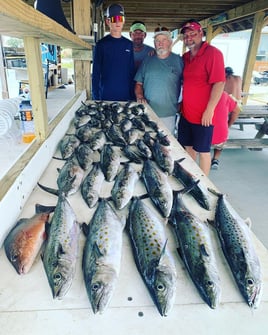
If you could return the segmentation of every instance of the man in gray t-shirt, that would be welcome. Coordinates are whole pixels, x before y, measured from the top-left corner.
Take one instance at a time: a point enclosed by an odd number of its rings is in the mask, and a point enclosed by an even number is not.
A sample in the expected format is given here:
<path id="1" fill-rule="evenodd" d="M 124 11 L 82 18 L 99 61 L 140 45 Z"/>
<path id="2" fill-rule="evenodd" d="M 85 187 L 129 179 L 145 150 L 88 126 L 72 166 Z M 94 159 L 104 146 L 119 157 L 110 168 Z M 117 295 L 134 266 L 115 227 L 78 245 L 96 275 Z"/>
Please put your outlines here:
<path id="1" fill-rule="evenodd" d="M 153 56 L 146 57 L 136 73 L 134 80 L 136 81 L 135 88 L 135 93 L 137 101 L 141 103 L 148 103 L 156 114 L 160 117 L 163 122 L 173 135 L 174 131 L 176 115 L 178 111 L 178 102 L 181 90 L 183 66 L 183 62 L 181 57 L 171 52 L 172 44 L 172 38 L 170 33 L 167 28 L 157 28 L 154 35 L 155 53 Z"/>
<path id="2" fill-rule="evenodd" d="M 131 39 L 133 43 L 134 57 L 135 67 L 135 71 L 138 71 L 137 70 L 143 61 L 150 53 L 150 51 L 152 51 L 152 55 L 154 51 L 154 48 L 145 44 L 144 45 L 144 40 L 146 37 L 146 27 L 143 21 L 134 21 L 131 26 L 129 34 Z"/>

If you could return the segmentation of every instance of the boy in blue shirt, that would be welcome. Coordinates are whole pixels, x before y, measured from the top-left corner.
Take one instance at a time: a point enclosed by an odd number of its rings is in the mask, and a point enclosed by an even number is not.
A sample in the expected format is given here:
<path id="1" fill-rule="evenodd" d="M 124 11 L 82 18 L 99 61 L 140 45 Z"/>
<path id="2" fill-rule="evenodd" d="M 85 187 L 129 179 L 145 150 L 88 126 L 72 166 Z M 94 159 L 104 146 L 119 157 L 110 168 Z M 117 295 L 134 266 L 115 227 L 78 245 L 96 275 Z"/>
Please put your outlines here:
<path id="1" fill-rule="evenodd" d="M 122 30 L 125 22 L 124 9 L 120 4 L 114 4 L 107 7 L 106 18 L 106 23 L 110 29 L 110 33 L 97 42 L 94 51 L 92 81 L 92 99 L 97 100 L 122 101 L 134 100 L 134 65 L 133 42 L 122 36 Z"/>

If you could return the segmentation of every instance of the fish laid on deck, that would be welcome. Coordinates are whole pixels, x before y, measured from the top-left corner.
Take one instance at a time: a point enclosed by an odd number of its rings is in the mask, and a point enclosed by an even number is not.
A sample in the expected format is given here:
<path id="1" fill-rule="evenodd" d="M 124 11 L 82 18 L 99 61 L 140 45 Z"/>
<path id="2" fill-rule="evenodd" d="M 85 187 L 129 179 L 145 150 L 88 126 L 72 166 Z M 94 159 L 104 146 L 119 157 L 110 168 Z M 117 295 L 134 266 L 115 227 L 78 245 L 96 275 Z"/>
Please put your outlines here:
<path id="1" fill-rule="evenodd" d="M 203 222 L 195 215 L 188 210 L 183 201 L 182 196 L 185 191 L 181 191 L 174 195 L 174 202 L 169 222 L 172 226 L 178 242 L 178 251 L 192 280 L 204 301 L 213 309 L 217 307 L 220 299 L 220 281 L 217 268 L 211 241 L 210 230 L 207 224 Z"/>
<path id="2" fill-rule="evenodd" d="M 81 186 L 81 193 L 83 198 L 89 207 L 90 208 L 94 207 L 98 201 L 100 196 L 100 194 L 103 182 L 105 178 L 100 166 L 99 162 L 95 164 L 94 164 L 92 168 L 85 178 L 84 179 Z"/>
<path id="3" fill-rule="evenodd" d="M 84 176 L 84 171 L 80 166 L 77 160 L 78 159 L 69 159 L 64 165 L 60 170 L 59 168 L 59 174 L 57 179 L 57 183 L 59 190 L 64 192 L 66 196 L 68 196 L 77 192 L 80 187 L 82 181 Z"/>
<path id="4" fill-rule="evenodd" d="M 154 143 L 151 148 L 154 159 L 157 163 L 160 168 L 165 172 L 166 172 L 170 175 L 171 175 L 174 169 L 174 161 L 172 153 L 169 147 L 169 146 L 162 145 L 158 140 L 155 140 Z"/>
<path id="5" fill-rule="evenodd" d="M 11 230 L 8 234 L 4 241 L 4 246 L 7 257 L 16 270 L 19 275 L 28 273 L 32 266 L 40 250 L 43 243 L 46 238 L 45 226 L 49 219 L 49 216 L 52 211 L 54 211 L 55 207 L 48 207 L 36 205 L 36 214 L 30 218 L 21 218 Z"/>
<path id="6" fill-rule="evenodd" d="M 92 164 L 94 160 L 93 151 L 88 143 L 81 143 L 76 149 L 75 154 L 76 152 L 76 157 L 79 163 L 83 170 L 87 170 Z"/>
<path id="7" fill-rule="evenodd" d="M 53 217 L 50 224 L 48 232 L 48 238 L 45 244 L 45 248 L 42 257 L 43 262 L 48 281 L 52 291 L 53 297 L 61 299 L 68 291 L 72 283 L 75 273 L 76 262 L 78 257 L 79 236 L 80 232 L 80 226 L 76 220 L 76 216 L 65 195 L 61 193 L 58 198 L 58 200 Z"/>
<path id="8" fill-rule="evenodd" d="M 171 187 L 169 183 L 167 175 L 160 169 L 154 161 L 148 159 L 145 160 L 142 172 L 142 177 L 148 193 L 152 201 L 161 213 L 165 218 L 169 217 L 171 211 L 173 199 L 173 192 Z"/>
<path id="9" fill-rule="evenodd" d="M 136 184 L 139 179 L 139 175 L 136 170 L 132 167 L 130 163 L 125 163 L 122 169 L 117 176 L 116 176 L 114 185 L 111 191 L 111 196 L 116 208 L 119 209 L 123 209 L 129 202 L 133 195 L 135 187 Z"/>
<path id="10" fill-rule="evenodd" d="M 114 180 L 118 172 L 120 164 L 120 156 L 117 151 L 113 148 L 111 144 L 105 144 L 102 151 L 101 150 L 100 159 L 100 165 L 103 172 L 106 180 L 110 182 Z"/>
<path id="11" fill-rule="evenodd" d="M 176 292 L 176 271 L 174 261 L 169 251 L 166 234 L 164 228 L 164 224 L 143 201 L 137 197 L 133 197 L 129 210 L 129 215 L 127 221 L 127 226 L 130 237 L 134 256 L 137 267 L 144 281 L 159 312 L 163 316 L 167 316 L 173 306 Z"/>
<path id="12" fill-rule="evenodd" d="M 76 148 L 79 146 L 80 142 L 80 140 L 75 135 L 69 134 L 71 135 L 66 134 L 62 139 L 59 144 L 59 148 L 63 159 L 67 159 L 71 157 L 74 153 Z"/>
<path id="13" fill-rule="evenodd" d="M 112 297 L 120 271 L 123 231 L 126 222 L 121 220 L 106 199 L 102 199 L 99 204 L 88 226 L 87 238 L 83 252 L 82 266 L 85 284 L 88 296 L 94 313 L 102 313 L 107 307 Z"/>
<path id="14" fill-rule="evenodd" d="M 200 205 L 202 207 L 205 209 L 210 210 L 210 196 L 207 189 L 203 184 L 202 181 L 196 182 L 199 179 L 183 167 L 183 166 L 179 163 L 185 159 L 183 157 L 182 159 L 175 161 L 174 162 L 174 169 L 172 174 L 176 178 L 186 187 L 190 186 L 191 185 L 195 185 L 189 192 L 192 196 Z"/>
<path id="15" fill-rule="evenodd" d="M 246 223 L 233 208 L 227 200 L 225 195 L 218 193 L 213 190 L 210 191 L 218 196 L 215 214 L 215 220 L 214 225 L 217 231 L 223 252 L 228 262 L 239 289 L 247 304 L 252 308 L 257 308 L 261 297 L 262 286 L 261 271 L 260 263 L 250 236 L 250 231 L 249 227 Z"/>

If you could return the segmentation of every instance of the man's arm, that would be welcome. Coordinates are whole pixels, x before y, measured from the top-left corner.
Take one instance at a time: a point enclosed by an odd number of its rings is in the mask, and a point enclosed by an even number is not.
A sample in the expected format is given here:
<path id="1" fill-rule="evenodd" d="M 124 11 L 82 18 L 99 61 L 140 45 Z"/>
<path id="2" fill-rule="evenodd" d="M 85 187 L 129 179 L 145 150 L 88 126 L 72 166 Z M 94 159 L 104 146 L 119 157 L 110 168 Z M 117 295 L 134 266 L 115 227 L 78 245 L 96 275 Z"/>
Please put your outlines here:
<path id="1" fill-rule="evenodd" d="M 136 82 L 135 87 L 135 94 L 137 102 L 141 103 L 145 103 L 147 102 L 145 98 L 144 97 L 143 84 L 140 82 Z"/>
<path id="2" fill-rule="evenodd" d="M 213 84 L 209 101 L 208 102 L 206 109 L 203 114 L 202 118 L 201 123 L 203 126 L 208 126 L 212 125 L 212 121 L 214 113 L 214 110 L 216 106 L 219 101 L 221 96 L 224 89 L 225 82 L 218 82 L 214 84 Z"/>
<path id="3" fill-rule="evenodd" d="M 236 106 L 232 112 L 230 114 L 228 121 L 228 127 L 231 127 L 238 117 L 241 110 L 238 104 L 236 104 Z"/>
<path id="4" fill-rule="evenodd" d="M 93 61 L 92 81 L 92 99 L 95 100 L 101 100 L 99 85 L 101 77 L 101 71 L 100 60 L 99 49 L 97 45 L 95 47 Z"/>

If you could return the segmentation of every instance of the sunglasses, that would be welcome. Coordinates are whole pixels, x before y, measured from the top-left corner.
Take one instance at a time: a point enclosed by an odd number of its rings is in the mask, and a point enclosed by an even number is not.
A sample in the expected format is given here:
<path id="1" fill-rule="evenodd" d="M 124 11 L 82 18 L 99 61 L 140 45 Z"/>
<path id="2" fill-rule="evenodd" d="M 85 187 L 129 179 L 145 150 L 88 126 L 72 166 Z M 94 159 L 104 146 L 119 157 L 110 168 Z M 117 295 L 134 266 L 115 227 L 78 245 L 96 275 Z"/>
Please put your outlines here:
<path id="1" fill-rule="evenodd" d="M 155 34 L 156 32 L 160 32 L 164 31 L 169 32 L 169 29 L 165 27 L 158 27 L 154 30 Z"/>
<path id="2" fill-rule="evenodd" d="M 116 23 L 119 22 L 124 23 L 124 16 L 113 16 L 110 18 L 110 22 L 112 23 Z"/>

